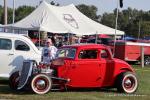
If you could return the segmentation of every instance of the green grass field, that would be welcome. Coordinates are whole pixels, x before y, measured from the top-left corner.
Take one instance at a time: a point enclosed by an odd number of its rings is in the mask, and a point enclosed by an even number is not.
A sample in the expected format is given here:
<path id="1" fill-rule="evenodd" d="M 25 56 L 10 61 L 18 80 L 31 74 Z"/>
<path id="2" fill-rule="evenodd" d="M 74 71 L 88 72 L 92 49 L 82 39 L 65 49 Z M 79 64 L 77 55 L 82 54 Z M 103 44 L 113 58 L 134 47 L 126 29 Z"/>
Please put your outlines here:
<path id="1" fill-rule="evenodd" d="M 61 92 L 57 91 L 53 92 L 49 92 L 48 94 L 40 95 L 34 94 L 31 92 L 20 92 L 12 91 L 7 84 L 8 82 L 7 80 L 5 81 L 1 79 L 0 82 L 0 100 L 3 99 L 10 100 L 14 99 L 21 100 L 150 100 L 150 66 L 144 67 L 146 68 L 141 68 L 141 67 L 136 65 L 134 68 L 136 71 L 139 81 L 139 87 L 136 93 L 132 94 L 128 95 L 130 94 L 117 93 L 116 89 L 106 90 L 101 89 L 101 90 L 96 89 L 90 90 L 85 90 L 71 91 Z"/>

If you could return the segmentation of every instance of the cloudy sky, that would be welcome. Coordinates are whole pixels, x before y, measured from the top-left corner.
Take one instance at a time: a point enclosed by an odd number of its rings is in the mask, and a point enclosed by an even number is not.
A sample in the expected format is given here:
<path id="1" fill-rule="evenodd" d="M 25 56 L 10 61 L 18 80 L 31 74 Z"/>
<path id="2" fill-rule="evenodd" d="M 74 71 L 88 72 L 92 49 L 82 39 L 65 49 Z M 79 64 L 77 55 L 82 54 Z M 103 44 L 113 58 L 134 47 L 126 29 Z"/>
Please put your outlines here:
<path id="1" fill-rule="evenodd" d="M 117 0 L 44 0 L 48 2 L 49 2 L 53 1 L 60 4 L 62 6 L 67 5 L 72 3 L 76 5 L 80 4 L 95 5 L 98 9 L 98 14 L 103 14 L 105 12 L 111 12 L 116 8 L 117 4 L 117 2 L 116 4 Z M 150 0 L 124 0 L 124 7 L 122 8 L 120 8 L 120 10 L 125 9 L 129 7 L 139 9 L 137 10 L 141 10 L 141 9 L 145 11 L 146 11 L 150 10 Z M 21 5 L 27 5 L 34 6 L 39 5 L 39 1 L 42 1 L 40 0 L 15 0 L 16 2 L 16 7 L 20 6 Z M 12 7 L 13 3 L 13 0 L 7 0 L 7 3 L 8 7 Z M 0 5 L 3 5 L 3 0 L 0 0 Z"/>

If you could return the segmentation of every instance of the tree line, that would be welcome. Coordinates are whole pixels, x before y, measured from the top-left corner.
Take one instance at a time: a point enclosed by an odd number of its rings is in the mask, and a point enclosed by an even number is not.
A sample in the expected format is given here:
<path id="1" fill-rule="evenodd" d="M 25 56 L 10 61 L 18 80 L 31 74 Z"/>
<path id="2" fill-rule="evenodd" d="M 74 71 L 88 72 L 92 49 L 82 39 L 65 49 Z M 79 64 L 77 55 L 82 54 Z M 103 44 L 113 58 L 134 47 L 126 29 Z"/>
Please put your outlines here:
<path id="1" fill-rule="evenodd" d="M 126 34 L 126 35 L 135 37 L 135 38 L 139 37 L 142 38 L 146 36 L 150 35 L 150 10 L 148 11 L 139 10 L 130 8 L 127 9 L 120 11 L 119 10 L 118 25 L 117 29 L 124 31 Z M 115 28 L 115 23 L 116 13 L 117 9 L 113 9 L 115 10 L 111 13 L 104 13 L 103 15 L 99 15 L 97 14 L 98 8 L 93 5 L 89 5 L 81 4 L 76 6 L 79 10 L 80 11 L 88 17 L 95 21 L 104 25 L 106 25 L 110 27 Z M 36 7 L 28 6 L 27 6 L 23 5 L 25 6 L 21 6 L 15 9 L 15 22 L 16 22 L 24 18 L 28 15 L 34 10 L 36 9 Z M 12 23 L 12 16 L 13 10 L 12 8 L 8 8 L 8 22 L 9 24 Z M 4 23 L 4 19 L 3 6 L 0 6 L 0 24 L 2 24 Z M 52 5 L 59 6 L 59 4 L 52 1 L 52 2 L 49 3 Z M 140 32 L 140 36 L 139 34 Z"/>

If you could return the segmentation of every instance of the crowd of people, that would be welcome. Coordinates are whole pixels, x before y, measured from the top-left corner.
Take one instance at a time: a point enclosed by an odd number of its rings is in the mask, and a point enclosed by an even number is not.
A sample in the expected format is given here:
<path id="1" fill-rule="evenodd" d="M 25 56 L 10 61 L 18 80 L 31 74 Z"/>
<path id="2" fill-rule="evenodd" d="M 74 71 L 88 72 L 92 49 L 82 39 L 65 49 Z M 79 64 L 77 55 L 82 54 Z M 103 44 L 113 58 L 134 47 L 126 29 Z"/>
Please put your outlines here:
<path id="1" fill-rule="evenodd" d="M 47 37 L 47 39 L 42 40 L 41 45 L 43 46 L 41 58 L 43 58 L 40 60 L 44 63 L 48 63 L 52 61 L 54 58 L 55 60 L 55 56 L 58 48 L 64 45 L 74 44 L 79 43 L 80 39 L 79 41 L 80 38 L 73 35 L 72 34 L 69 38 L 65 36 L 59 36 L 56 34 L 52 35 L 51 37 Z"/>

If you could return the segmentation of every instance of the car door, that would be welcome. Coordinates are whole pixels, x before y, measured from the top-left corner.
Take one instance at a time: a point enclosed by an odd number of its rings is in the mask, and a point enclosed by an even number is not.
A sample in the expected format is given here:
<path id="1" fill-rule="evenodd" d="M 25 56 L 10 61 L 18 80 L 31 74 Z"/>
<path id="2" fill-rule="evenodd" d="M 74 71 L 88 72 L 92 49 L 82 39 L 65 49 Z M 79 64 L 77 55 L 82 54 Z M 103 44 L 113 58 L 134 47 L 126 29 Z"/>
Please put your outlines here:
<path id="1" fill-rule="evenodd" d="M 0 77 L 9 77 L 9 74 L 13 68 L 12 66 L 13 56 L 14 58 L 13 46 L 13 42 L 11 38 L 0 38 Z"/>
<path id="2" fill-rule="evenodd" d="M 101 75 L 101 86 L 110 86 L 114 83 L 112 83 L 114 78 L 115 69 L 115 65 L 114 61 L 111 56 L 109 51 L 107 50 L 109 49 L 100 49 L 100 61 L 99 61 L 101 72 L 100 71 Z"/>
<path id="3" fill-rule="evenodd" d="M 21 70 L 22 66 L 23 66 L 23 62 L 24 60 L 28 60 L 32 59 L 33 60 L 32 58 L 36 55 L 35 54 L 29 44 L 24 40 L 23 40 L 16 38 L 14 41 L 14 53 L 13 66 L 15 66 L 15 70 Z"/>
<path id="4" fill-rule="evenodd" d="M 99 84 L 101 79 L 100 74 L 100 67 L 98 61 L 99 61 L 98 56 L 98 50 L 96 49 L 84 49 L 86 50 L 81 50 L 78 55 L 78 59 L 76 60 L 72 60 L 70 67 L 69 73 L 69 77 L 71 81 L 70 80 L 70 85 L 76 87 L 97 87 L 101 84 Z"/>

